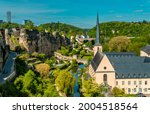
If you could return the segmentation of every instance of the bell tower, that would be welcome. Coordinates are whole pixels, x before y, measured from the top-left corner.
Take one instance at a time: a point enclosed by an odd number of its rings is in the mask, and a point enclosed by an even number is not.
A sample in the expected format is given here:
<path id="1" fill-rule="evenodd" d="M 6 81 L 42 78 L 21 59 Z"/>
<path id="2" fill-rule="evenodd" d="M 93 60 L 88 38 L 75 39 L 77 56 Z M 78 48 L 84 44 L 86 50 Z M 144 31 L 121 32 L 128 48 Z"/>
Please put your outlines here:
<path id="1" fill-rule="evenodd" d="M 97 12 L 97 17 L 96 30 L 96 41 L 94 47 L 93 46 L 94 55 L 94 57 L 97 52 L 102 52 L 102 47 L 100 43 L 100 39 L 99 28 L 99 16 Z"/>

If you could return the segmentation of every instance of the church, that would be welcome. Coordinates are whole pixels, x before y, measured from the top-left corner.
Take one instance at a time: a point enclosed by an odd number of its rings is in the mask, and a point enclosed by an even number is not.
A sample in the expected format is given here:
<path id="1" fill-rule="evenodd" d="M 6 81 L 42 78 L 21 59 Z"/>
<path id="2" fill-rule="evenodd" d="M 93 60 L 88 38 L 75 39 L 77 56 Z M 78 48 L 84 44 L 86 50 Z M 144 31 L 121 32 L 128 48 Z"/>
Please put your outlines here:
<path id="1" fill-rule="evenodd" d="M 141 49 L 141 53 L 140 56 L 136 56 L 134 53 L 126 52 L 108 52 L 104 53 L 102 47 L 99 40 L 100 40 L 99 27 L 99 18 L 97 15 L 97 23 L 96 38 L 96 42 L 93 48 L 94 53 L 94 57 L 91 62 L 89 66 L 89 72 L 90 76 L 94 79 L 96 83 L 101 84 L 107 84 L 111 88 L 117 87 L 125 91 L 126 94 L 133 94 L 142 93 L 146 95 L 150 95 L 150 46 L 147 46 Z"/>

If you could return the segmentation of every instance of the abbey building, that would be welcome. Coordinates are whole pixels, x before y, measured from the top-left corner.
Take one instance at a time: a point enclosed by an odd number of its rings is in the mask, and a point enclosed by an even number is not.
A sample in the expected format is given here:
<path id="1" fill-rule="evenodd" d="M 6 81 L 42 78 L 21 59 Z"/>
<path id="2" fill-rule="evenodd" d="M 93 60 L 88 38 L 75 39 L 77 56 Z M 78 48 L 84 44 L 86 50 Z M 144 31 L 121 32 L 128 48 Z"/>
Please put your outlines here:
<path id="1" fill-rule="evenodd" d="M 150 94 L 150 46 L 147 46 L 142 49 L 141 50 L 141 54 L 140 56 L 136 56 L 134 53 L 124 52 L 111 52 L 105 53 L 102 51 L 102 47 L 99 41 L 99 20 L 97 15 L 97 27 L 96 38 L 96 42 L 93 49 L 94 53 L 94 57 L 89 66 L 89 73 L 92 78 L 94 78 L 96 83 L 101 84 L 107 84 L 111 87 L 109 88 L 117 87 L 123 90 L 128 94 L 133 94 L 142 93 L 146 95 Z"/>

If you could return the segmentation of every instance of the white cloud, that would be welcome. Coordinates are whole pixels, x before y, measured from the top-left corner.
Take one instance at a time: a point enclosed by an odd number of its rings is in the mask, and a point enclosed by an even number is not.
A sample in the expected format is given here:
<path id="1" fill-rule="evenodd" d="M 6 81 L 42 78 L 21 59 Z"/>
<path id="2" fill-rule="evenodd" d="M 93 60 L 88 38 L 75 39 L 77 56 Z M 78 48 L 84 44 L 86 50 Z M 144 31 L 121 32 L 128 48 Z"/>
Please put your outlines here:
<path id="1" fill-rule="evenodd" d="M 145 10 L 134 10 L 134 12 L 139 13 L 143 12 Z"/>

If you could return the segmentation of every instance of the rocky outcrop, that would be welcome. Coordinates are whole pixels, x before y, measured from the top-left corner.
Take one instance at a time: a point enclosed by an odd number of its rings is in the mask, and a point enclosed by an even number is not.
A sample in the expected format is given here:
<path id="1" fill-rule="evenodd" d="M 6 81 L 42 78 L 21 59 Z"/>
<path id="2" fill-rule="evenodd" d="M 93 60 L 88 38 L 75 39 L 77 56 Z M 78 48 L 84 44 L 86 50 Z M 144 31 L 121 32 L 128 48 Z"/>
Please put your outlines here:
<path id="1" fill-rule="evenodd" d="M 45 32 L 40 32 L 36 30 L 28 31 L 30 30 L 20 29 L 14 29 L 10 30 L 6 29 L 5 32 L 5 38 L 6 42 L 10 47 L 11 50 L 15 50 L 18 46 L 30 53 L 34 52 L 43 53 L 49 56 L 53 55 L 53 52 L 57 50 L 62 46 L 65 46 L 70 44 L 70 40 L 64 36 L 59 35 L 59 33 L 57 32 L 55 32 L 52 34 Z"/>
<path id="2" fill-rule="evenodd" d="M 0 73 L 2 70 L 5 59 L 8 57 L 8 45 L 7 47 L 4 37 L 5 36 L 4 32 L 5 34 L 4 30 L 0 30 Z"/>

